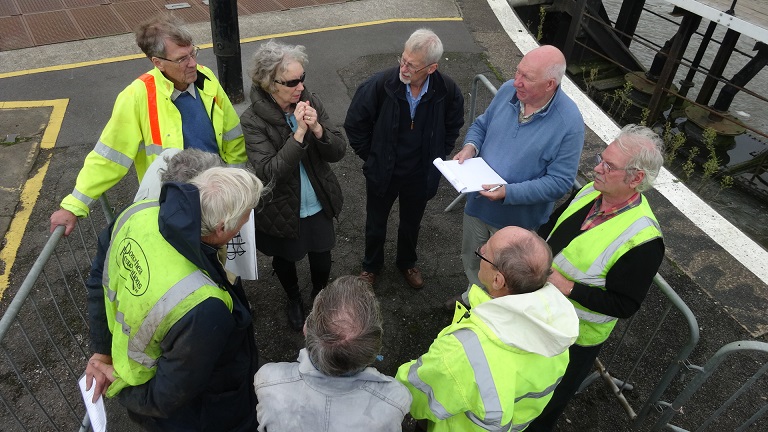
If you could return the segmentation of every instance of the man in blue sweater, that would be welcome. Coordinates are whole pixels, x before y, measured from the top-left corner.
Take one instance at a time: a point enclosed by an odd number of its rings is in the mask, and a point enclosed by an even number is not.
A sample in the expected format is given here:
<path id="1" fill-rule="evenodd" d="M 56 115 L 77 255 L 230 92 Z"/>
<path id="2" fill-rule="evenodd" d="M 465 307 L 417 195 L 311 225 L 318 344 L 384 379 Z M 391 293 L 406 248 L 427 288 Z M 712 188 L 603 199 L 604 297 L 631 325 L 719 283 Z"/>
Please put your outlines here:
<path id="1" fill-rule="evenodd" d="M 508 183 L 501 185 L 484 185 L 486 190 L 468 194 L 463 223 L 462 262 L 470 284 L 482 285 L 477 277 L 480 264 L 474 252 L 500 228 L 514 226 L 535 230 L 547 220 L 555 202 L 570 190 L 574 181 L 584 140 L 584 123 L 577 106 L 563 91 L 560 84 L 566 68 L 565 58 L 558 48 L 551 46 L 542 46 L 527 53 L 518 65 L 514 79 L 503 84 L 485 112 L 477 118 L 468 130 L 463 148 L 454 158 L 461 163 L 468 158 L 481 157 Z"/>

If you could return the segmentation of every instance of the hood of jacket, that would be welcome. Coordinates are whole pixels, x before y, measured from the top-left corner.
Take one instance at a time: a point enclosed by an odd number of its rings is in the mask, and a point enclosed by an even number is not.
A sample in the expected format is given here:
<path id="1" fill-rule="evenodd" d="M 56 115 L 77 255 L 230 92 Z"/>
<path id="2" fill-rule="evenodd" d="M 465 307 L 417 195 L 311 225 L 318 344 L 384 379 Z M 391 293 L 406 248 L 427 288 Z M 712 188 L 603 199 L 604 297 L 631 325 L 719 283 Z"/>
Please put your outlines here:
<path id="1" fill-rule="evenodd" d="M 199 268 L 205 271 L 212 280 L 221 286 L 229 286 L 223 266 L 214 264 L 218 262 L 217 249 L 202 242 L 201 237 L 201 212 L 199 192 L 195 186 L 190 184 L 169 182 L 163 185 L 159 198 L 160 208 L 158 219 L 159 229 L 165 240 L 181 254 Z"/>
<path id="2" fill-rule="evenodd" d="M 550 357 L 560 354 L 574 343 L 579 333 L 579 321 L 573 306 L 553 284 L 547 283 L 544 287 L 531 293 L 505 296 L 493 299 L 480 287 L 474 284 L 470 292 L 471 312 L 472 317 L 481 321 L 505 344 L 530 352 Z"/>

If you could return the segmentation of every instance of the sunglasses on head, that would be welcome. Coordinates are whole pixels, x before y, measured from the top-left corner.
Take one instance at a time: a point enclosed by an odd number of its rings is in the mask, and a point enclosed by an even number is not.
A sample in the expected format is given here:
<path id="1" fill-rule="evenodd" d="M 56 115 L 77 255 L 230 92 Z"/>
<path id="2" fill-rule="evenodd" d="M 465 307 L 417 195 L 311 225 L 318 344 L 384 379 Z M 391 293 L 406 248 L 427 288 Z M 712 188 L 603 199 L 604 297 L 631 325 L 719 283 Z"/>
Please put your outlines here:
<path id="1" fill-rule="evenodd" d="M 285 81 L 275 80 L 274 82 L 290 88 L 296 87 L 297 86 L 305 81 L 306 73 L 306 72 L 302 73 L 302 74 L 300 78 L 287 81 Z"/>

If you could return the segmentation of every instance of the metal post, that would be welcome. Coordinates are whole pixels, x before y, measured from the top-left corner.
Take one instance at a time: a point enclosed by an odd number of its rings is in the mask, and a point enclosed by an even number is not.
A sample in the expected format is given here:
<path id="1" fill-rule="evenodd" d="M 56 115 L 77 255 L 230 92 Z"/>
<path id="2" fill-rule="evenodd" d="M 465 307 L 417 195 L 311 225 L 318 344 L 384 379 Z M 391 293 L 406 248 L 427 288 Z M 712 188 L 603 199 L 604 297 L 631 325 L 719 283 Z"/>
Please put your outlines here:
<path id="1" fill-rule="evenodd" d="M 733 51 L 740 36 L 740 33 L 728 28 L 718 51 L 707 76 L 696 99 L 696 103 L 702 105 L 708 105 L 711 98 L 718 83 L 718 78 L 721 78 L 724 70 Z"/>
<path id="2" fill-rule="evenodd" d="M 701 17 L 690 12 L 686 12 L 682 20 L 679 30 L 676 35 L 658 81 L 655 88 L 648 107 L 650 111 L 647 120 L 647 124 L 652 125 L 657 119 L 661 113 L 663 102 L 665 95 L 665 90 L 669 88 L 671 84 L 678 66 L 678 62 L 683 53 L 692 34 L 701 22 Z"/>
<path id="3" fill-rule="evenodd" d="M 236 0 L 210 0 L 209 5 L 210 12 L 213 47 L 217 60 L 218 78 L 224 90 L 232 103 L 236 104 L 244 101 L 243 81 L 238 19 L 237 6 Z"/>
<path id="4" fill-rule="evenodd" d="M 618 37 L 628 49 L 631 43 L 645 3 L 645 0 L 637 0 L 635 1 L 627 1 L 623 2 L 615 24 L 615 28 L 623 33 L 618 35 Z"/>
<path id="5" fill-rule="evenodd" d="M 571 14 L 571 20 L 565 45 L 563 49 L 563 53 L 567 63 L 571 63 L 576 38 L 579 32 L 583 18 L 584 11 L 586 4 L 586 0 L 579 0 Z"/>
<path id="6" fill-rule="evenodd" d="M 733 77 L 722 89 L 712 108 L 720 112 L 727 112 L 735 96 L 739 90 L 737 87 L 743 88 L 759 72 L 768 64 L 768 45 L 761 42 L 756 42 L 755 49 L 759 51 L 754 56 L 740 71 L 736 73 Z"/>

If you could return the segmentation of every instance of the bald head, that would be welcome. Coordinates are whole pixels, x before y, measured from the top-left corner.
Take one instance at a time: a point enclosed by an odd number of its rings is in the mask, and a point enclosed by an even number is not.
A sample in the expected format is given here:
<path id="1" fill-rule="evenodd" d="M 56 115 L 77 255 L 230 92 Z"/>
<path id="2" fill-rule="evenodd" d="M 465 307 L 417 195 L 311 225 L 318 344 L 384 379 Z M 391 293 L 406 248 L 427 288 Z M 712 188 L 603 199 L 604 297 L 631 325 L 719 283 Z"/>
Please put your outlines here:
<path id="1" fill-rule="evenodd" d="M 522 294 L 535 291 L 544 286 L 551 272 L 552 258 L 551 250 L 548 244 L 534 232 L 518 227 L 505 227 L 492 236 L 488 243 L 490 247 L 494 263 L 503 277 L 509 294 Z"/>
<path id="2" fill-rule="evenodd" d="M 518 65 L 515 75 L 514 86 L 517 90 L 517 96 L 520 101 L 525 104 L 528 111 L 542 107 L 553 97 L 564 75 L 566 66 L 564 56 L 558 48 L 550 45 L 544 45 L 533 50 L 524 56 Z"/>

